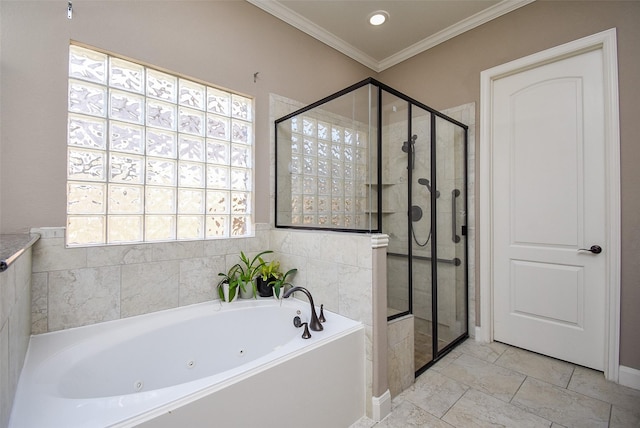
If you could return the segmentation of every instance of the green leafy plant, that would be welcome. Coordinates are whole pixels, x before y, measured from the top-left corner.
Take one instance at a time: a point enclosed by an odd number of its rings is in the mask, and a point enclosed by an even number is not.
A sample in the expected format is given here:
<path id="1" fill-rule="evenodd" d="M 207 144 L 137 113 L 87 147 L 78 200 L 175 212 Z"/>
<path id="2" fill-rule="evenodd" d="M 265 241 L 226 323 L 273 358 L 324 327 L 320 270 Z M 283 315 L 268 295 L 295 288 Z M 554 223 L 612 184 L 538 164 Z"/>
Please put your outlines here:
<path id="1" fill-rule="evenodd" d="M 223 278 L 218 282 L 217 286 L 218 294 L 221 300 L 225 301 L 224 290 L 224 284 L 229 284 L 228 300 L 229 302 L 233 301 L 236 296 L 239 283 L 238 278 L 238 270 L 240 266 L 238 264 L 234 264 L 227 273 L 221 272 L 217 275 Z"/>
<path id="2" fill-rule="evenodd" d="M 280 262 L 276 260 L 271 261 L 267 263 L 262 258 L 260 260 L 262 264 L 261 269 L 259 274 L 265 282 L 271 278 L 271 277 L 276 278 L 281 274 L 280 269 Z"/>
<path id="3" fill-rule="evenodd" d="M 274 280 L 267 284 L 273 287 L 275 296 L 279 298 L 281 291 L 284 292 L 284 287 L 288 285 L 293 287 L 293 283 L 287 282 L 287 277 L 290 275 L 294 275 L 298 269 L 294 268 L 289 270 L 285 273 L 280 275 Z"/>
<path id="4" fill-rule="evenodd" d="M 261 274 L 263 267 L 265 263 L 262 257 L 265 254 L 274 253 L 270 249 L 259 253 L 250 260 L 241 250 L 240 257 L 241 262 L 235 265 L 237 268 L 237 281 L 239 286 L 243 292 L 247 292 L 247 284 L 251 286 L 254 298 L 256 297 L 257 289 L 254 279 Z"/>

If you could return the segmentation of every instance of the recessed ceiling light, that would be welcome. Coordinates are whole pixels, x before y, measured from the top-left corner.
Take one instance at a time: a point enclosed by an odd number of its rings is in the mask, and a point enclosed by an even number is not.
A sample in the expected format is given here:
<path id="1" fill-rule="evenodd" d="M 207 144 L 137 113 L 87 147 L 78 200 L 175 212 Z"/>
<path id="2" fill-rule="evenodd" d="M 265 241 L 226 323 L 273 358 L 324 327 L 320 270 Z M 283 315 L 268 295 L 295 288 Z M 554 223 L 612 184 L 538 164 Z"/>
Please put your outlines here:
<path id="1" fill-rule="evenodd" d="M 382 25 L 389 17 L 389 13 L 383 10 L 379 10 L 379 11 L 374 12 L 370 15 L 369 20 L 370 24 L 376 26 Z"/>

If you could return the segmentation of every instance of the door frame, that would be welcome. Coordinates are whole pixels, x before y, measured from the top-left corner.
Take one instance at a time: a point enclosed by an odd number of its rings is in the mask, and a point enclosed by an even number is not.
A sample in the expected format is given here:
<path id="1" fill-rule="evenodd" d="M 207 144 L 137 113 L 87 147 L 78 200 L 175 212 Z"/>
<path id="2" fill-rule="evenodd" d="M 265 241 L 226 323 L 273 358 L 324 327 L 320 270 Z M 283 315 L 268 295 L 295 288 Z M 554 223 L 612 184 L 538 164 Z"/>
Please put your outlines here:
<path id="1" fill-rule="evenodd" d="M 619 374 L 620 302 L 620 155 L 617 52 L 616 28 L 605 31 L 503 64 L 481 72 L 480 114 L 479 187 L 479 233 L 480 239 L 479 252 L 480 326 L 476 328 L 476 340 L 483 342 L 490 342 L 494 341 L 493 328 L 493 268 L 494 264 L 493 241 L 493 176 L 492 153 L 493 149 L 492 128 L 493 82 L 499 79 L 538 66 L 594 50 L 601 50 L 603 54 L 604 69 L 605 153 L 605 172 L 607 179 L 605 184 L 606 252 L 606 275 L 607 281 L 605 293 L 605 341 L 604 372 L 606 379 L 618 382 Z"/>

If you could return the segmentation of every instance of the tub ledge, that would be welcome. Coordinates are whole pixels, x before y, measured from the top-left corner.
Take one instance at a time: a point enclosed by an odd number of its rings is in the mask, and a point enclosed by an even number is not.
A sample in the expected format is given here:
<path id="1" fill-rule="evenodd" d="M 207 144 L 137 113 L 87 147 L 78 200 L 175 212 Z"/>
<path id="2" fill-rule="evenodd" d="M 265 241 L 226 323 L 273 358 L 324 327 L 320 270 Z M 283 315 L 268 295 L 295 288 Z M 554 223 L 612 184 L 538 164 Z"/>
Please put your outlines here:
<path id="1" fill-rule="evenodd" d="M 40 237 L 40 235 L 36 233 L 27 233 L 23 234 L 0 234 L 0 272 L 7 270 L 10 265 L 22 254 L 34 244 Z"/>

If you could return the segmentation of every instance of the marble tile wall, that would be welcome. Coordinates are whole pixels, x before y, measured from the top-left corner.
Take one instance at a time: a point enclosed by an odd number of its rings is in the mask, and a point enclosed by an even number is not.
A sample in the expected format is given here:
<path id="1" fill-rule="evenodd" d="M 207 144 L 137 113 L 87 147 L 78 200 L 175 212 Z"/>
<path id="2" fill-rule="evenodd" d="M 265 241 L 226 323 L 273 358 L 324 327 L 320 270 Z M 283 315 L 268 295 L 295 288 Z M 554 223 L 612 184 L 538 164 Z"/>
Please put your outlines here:
<path id="1" fill-rule="evenodd" d="M 370 235 L 329 232 L 325 233 L 288 229 L 276 229 L 271 232 L 270 248 L 277 253 L 283 269 L 298 268 L 298 272 L 293 280 L 294 284 L 308 288 L 313 295 L 316 305 L 324 304 L 326 308 L 351 318 L 359 320 L 369 327 L 372 323 L 371 302 L 372 249 Z"/>
<path id="2" fill-rule="evenodd" d="M 31 275 L 32 249 L 28 247 L 4 272 L 0 273 L 0 427 L 7 426 L 20 374 L 26 354 L 31 330 L 30 310 L 31 306 Z"/>
<path id="3" fill-rule="evenodd" d="M 256 225 L 256 237 L 221 240 L 177 242 L 77 248 L 64 248 L 64 228 L 42 228 L 33 230 L 41 234 L 41 239 L 33 246 L 32 289 L 32 332 L 36 334 L 86 325 L 217 299 L 215 288 L 218 281 L 218 272 L 226 271 L 228 267 L 237 262 L 241 250 L 247 253 L 256 253 L 269 247 L 269 229 L 267 225 Z"/>
<path id="4" fill-rule="evenodd" d="M 388 323 L 388 379 L 391 396 L 395 397 L 413 384 L 415 375 L 414 352 L 414 318 L 412 314 L 404 317 L 395 319 Z"/>
<path id="5" fill-rule="evenodd" d="M 475 268 L 476 264 L 476 218 L 475 214 L 476 210 L 476 185 L 475 162 L 475 133 L 476 125 L 475 103 L 470 103 L 444 110 L 443 113 L 460 122 L 468 125 L 467 162 L 467 199 L 468 203 L 466 212 L 467 216 L 467 236 L 468 256 L 467 263 L 468 275 L 467 290 L 469 302 L 468 303 L 468 328 L 469 336 L 475 338 L 476 314 L 476 295 L 477 293 Z M 456 276 L 456 289 L 462 289 L 464 280 L 463 275 Z M 458 246 L 456 256 L 464 260 L 464 255 L 461 248 Z M 457 313 L 460 313 L 463 308 L 459 308 Z"/>

